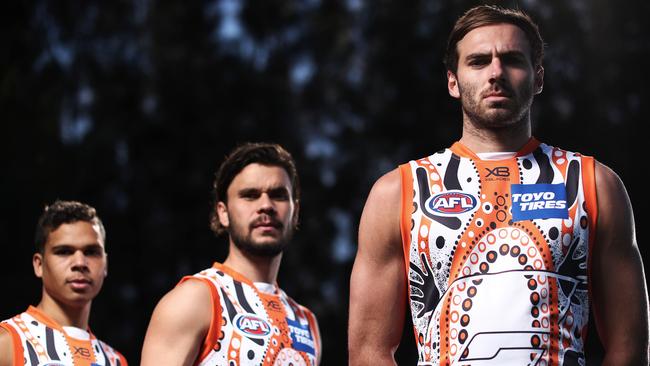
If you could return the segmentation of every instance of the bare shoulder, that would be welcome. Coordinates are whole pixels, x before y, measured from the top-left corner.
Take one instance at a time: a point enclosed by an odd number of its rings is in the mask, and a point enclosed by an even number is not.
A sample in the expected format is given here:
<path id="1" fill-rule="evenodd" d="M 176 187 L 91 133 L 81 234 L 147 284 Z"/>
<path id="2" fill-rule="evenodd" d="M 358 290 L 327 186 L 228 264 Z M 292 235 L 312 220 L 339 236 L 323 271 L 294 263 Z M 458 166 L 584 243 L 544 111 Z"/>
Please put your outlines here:
<path id="1" fill-rule="evenodd" d="M 596 186 L 598 190 L 598 193 L 604 192 L 605 193 L 616 193 L 617 191 L 620 193 L 625 193 L 624 185 L 618 174 L 614 172 L 611 168 L 604 164 L 598 161 L 595 161 L 595 170 Z"/>
<path id="2" fill-rule="evenodd" d="M 610 168 L 604 164 L 596 161 L 595 170 L 595 178 L 598 206 L 598 232 L 601 233 L 605 230 L 627 228 L 634 226 L 632 208 L 629 197 L 623 182 L 619 176 Z"/>
<path id="3" fill-rule="evenodd" d="M 212 308 L 213 301 L 210 288 L 206 281 L 192 278 L 178 285 L 163 297 L 155 308 L 148 327 L 143 346 L 141 364 L 146 366 L 163 364 L 192 365 L 196 359 L 200 347 L 209 330 L 213 315 Z"/>
<path id="4" fill-rule="evenodd" d="M 0 366 L 11 366 L 13 363 L 13 343 L 11 335 L 6 329 L 0 327 Z"/>
<path id="5" fill-rule="evenodd" d="M 200 325 L 209 326 L 210 316 L 210 310 L 212 302 L 211 293 L 209 287 L 204 281 L 197 279 L 189 279 L 178 285 L 164 296 L 160 301 L 154 311 L 154 316 L 161 320 L 168 322 L 186 324 L 187 326 L 196 325 Z"/>
<path id="6" fill-rule="evenodd" d="M 401 193 L 401 177 L 400 172 L 398 167 L 380 177 L 375 183 L 372 188 L 369 199 L 371 198 L 399 200 Z"/>
<path id="7" fill-rule="evenodd" d="M 362 250 L 369 245 L 373 247 L 373 251 L 378 246 L 389 249 L 386 245 L 395 249 L 399 249 L 401 240 L 399 228 L 401 197 L 401 178 L 399 169 L 394 169 L 381 177 L 376 181 L 370 192 L 363 211 L 360 223 L 359 232 L 359 250 Z"/>

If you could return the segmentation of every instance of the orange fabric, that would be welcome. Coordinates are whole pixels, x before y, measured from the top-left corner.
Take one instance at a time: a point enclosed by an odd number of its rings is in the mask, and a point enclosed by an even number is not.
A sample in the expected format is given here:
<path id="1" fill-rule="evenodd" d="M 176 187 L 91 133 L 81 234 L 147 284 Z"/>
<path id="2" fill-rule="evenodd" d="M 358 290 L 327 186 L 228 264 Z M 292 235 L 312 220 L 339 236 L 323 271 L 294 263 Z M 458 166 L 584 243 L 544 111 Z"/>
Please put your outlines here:
<path id="1" fill-rule="evenodd" d="M 451 151 L 460 156 L 480 160 L 480 158 L 470 149 L 459 141 L 456 141 L 450 148 Z M 521 148 L 517 152 L 516 157 L 523 156 L 528 154 L 535 150 L 541 143 L 535 137 L 531 137 L 527 143 Z"/>
<path id="2" fill-rule="evenodd" d="M 595 172 L 595 160 L 593 157 L 583 156 L 582 159 L 583 162 L 582 166 L 583 188 L 585 193 L 586 209 L 590 218 L 590 222 L 589 253 L 593 253 L 597 240 L 596 236 L 598 217 L 598 205 Z M 599 319 L 598 314 L 598 310 L 592 299 L 592 281 L 589 281 L 588 286 L 589 301 L 592 305 L 592 309 L 594 313 L 594 319 Z M 591 278 L 592 268 L 592 255 L 590 255 L 587 266 L 588 277 Z M 601 335 L 602 339 L 605 335 Z"/>
<path id="3" fill-rule="evenodd" d="M 410 166 L 407 162 L 406 164 L 400 165 L 399 170 L 400 172 L 402 189 L 401 202 L 400 228 L 402 240 L 406 272 L 406 277 L 408 280 L 409 260 L 409 250 L 411 239 L 411 220 L 412 206 L 413 184 L 413 179 Z"/>

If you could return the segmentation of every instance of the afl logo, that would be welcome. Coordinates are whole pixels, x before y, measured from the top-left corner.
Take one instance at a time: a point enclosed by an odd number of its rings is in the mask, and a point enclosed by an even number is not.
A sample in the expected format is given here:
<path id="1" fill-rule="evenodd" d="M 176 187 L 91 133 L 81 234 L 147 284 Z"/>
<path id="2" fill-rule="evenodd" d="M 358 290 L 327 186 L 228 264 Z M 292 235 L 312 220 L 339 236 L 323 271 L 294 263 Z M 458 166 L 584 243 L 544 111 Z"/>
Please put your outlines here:
<path id="1" fill-rule="evenodd" d="M 430 197 L 425 203 L 426 208 L 431 212 L 444 216 L 452 216 L 461 214 L 472 211 L 477 207 L 477 199 L 472 195 L 459 191 L 447 191 Z"/>
<path id="2" fill-rule="evenodd" d="M 238 314 L 234 320 L 235 327 L 242 333 L 246 336 L 256 338 L 262 338 L 270 334 L 271 330 L 269 323 L 265 320 L 252 314 Z"/>

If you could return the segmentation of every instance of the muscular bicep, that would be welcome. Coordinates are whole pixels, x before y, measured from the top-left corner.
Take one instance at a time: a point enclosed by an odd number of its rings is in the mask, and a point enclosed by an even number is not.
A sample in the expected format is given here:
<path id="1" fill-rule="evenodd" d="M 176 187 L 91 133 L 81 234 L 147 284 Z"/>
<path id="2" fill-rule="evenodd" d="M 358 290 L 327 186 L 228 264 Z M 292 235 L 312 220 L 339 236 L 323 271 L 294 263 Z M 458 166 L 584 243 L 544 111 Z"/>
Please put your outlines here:
<path id="1" fill-rule="evenodd" d="M 378 365 L 385 361 L 394 363 L 392 356 L 400 341 L 404 319 L 406 283 L 399 225 L 401 186 L 397 169 L 381 178 L 372 189 L 363 212 L 360 223 L 358 249 L 352 273 L 350 287 L 349 351 L 351 364 L 373 364 Z"/>
<path id="2" fill-rule="evenodd" d="M 622 358 L 632 354 L 647 354 L 648 340 L 648 308 L 647 291 L 642 261 L 636 241 L 633 213 L 629 198 L 623 184 L 617 175 L 599 162 L 596 167 L 596 182 L 598 202 L 598 219 L 592 264 L 592 285 L 595 314 L 598 330 L 608 357 L 619 357 L 618 352 Z"/>
<path id="3" fill-rule="evenodd" d="M 192 365 L 198 356 L 201 344 L 208 331 L 212 316 L 211 305 L 212 301 L 209 289 L 205 284 L 197 280 L 189 280 L 178 286 L 163 297 L 154 310 L 145 338 L 142 353 L 142 365 L 157 366 L 162 365 Z"/>

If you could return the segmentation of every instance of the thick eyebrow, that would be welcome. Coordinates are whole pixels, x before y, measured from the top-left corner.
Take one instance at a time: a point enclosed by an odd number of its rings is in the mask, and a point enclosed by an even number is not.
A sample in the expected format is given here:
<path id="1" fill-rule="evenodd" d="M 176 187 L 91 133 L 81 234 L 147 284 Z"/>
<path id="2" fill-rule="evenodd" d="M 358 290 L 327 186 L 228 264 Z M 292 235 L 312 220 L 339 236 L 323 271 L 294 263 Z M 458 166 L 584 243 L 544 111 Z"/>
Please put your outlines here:
<path id="1" fill-rule="evenodd" d="M 477 60 L 488 58 L 492 58 L 492 52 L 475 52 L 468 55 L 464 58 L 468 61 Z M 517 50 L 509 50 L 511 51 L 499 52 L 498 51 L 497 56 L 501 58 L 508 57 L 525 58 L 525 53 L 521 51 Z"/>
<path id="2" fill-rule="evenodd" d="M 238 195 L 241 197 L 247 196 L 253 194 L 261 194 L 263 190 L 258 188 L 244 188 L 238 191 Z M 289 192 L 289 190 L 284 186 L 278 186 L 276 187 L 270 187 L 267 191 L 270 195 L 275 194 L 284 194 Z"/>
<path id="3" fill-rule="evenodd" d="M 78 247 L 70 244 L 62 243 L 60 244 L 56 244 L 52 246 L 51 245 L 51 250 L 55 251 L 56 250 L 61 250 L 70 249 L 74 250 L 78 249 Z M 94 249 L 102 249 L 103 251 L 103 246 L 98 243 L 87 243 L 89 244 L 85 244 L 79 249 L 83 250 Z"/>
<path id="4" fill-rule="evenodd" d="M 258 194 L 260 193 L 260 189 L 256 188 L 244 188 L 238 191 L 238 195 L 241 197 L 246 196 L 253 194 Z"/>

